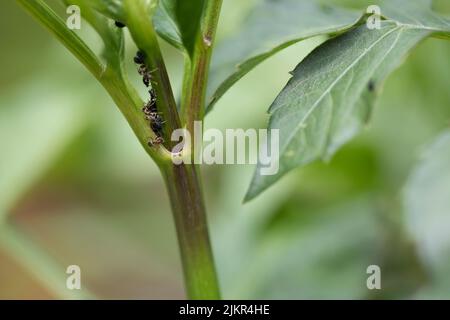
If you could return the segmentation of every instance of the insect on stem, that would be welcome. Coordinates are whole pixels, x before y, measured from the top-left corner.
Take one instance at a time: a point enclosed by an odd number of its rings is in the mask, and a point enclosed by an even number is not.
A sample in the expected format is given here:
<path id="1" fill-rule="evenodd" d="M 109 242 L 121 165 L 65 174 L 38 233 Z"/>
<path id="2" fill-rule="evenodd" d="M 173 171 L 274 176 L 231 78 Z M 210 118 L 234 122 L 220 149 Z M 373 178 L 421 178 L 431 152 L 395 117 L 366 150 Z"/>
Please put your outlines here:
<path id="1" fill-rule="evenodd" d="M 157 69 L 149 71 L 145 63 L 145 54 L 143 51 L 139 50 L 134 58 L 134 62 L 139 65 L 138 72 L 143 78 L 143 82 L 146 87 L 149 88 L 149 93 L 150 97 L 149 101 L 144 104 L 142 110 L 145 115 L 145 119 L 149 121 L 149 126 L 156 136 L 156 138 L 149 141 L 148 144 L 151 147 L 164 143 L 164 139 L 162 138 L 165 120 L 163 118 L 157 107 L 157 97 L 156 92 L 152 86 L 152 75 Z"/>

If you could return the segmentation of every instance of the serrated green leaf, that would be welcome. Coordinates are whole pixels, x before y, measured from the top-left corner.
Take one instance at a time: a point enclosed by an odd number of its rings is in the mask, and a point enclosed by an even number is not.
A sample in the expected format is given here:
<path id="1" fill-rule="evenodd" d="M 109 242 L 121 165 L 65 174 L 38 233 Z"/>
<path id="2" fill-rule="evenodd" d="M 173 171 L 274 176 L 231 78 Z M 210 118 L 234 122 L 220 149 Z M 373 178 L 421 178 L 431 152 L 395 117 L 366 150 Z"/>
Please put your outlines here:
<path id="1" fill-rule="evenodd" d="M 432 272 L 437 275 L 443 271 L 446 280 L 448 278 L 447 271 L 450 264 L 450 233 L 448 232 L 450 225 L 450 130 L 446 130 L 426 149 L 420 161 L 408 180 L 405 189 L 403 199 L 406 223 L 408 230 L 418 247 L 420 254 Z"/>
<path id="2" fill-rule="evenodd" d="M 291 170 L 320 158 L 329 159 L 336 150 L 361 130 L 369 118 L 376 91 L 382 80 L 402 62 L 405 55 L 418 43 L 432 33 L 432 31 L 386 20 L 379 29 L 371 30 L 362 25 L 337 38 L 327 42 L 312 52 L 293 72 L 293 77 L 274 102 L 269 111 L 271 115 L 269 129 L 278 129 L 280 134 L 280 169 L 276 175 L 264 176 L 259 174 L 261 165 L 259 164 L 245 200 L 252 199 Z"/>
<path id="3" fill-rule="evenodd" d="M 154 21 L 155 29 L 161 37 L 179 49 L 183 49 L 190 55 L 193 53 L 196 37 L 200 30 L 201 22 L 201 18 L 204 10 L 205 0 L 191 0 L 187 1 L 183 0 L 159 0 L 159 5 L 154 16 Z"/>
<path id="4" fill-rule="evenodd" d="M 253 10 L 243 26 L 239 29 L 237 34 L 219 43 L 213 56 L 211 76 L 208 88 L 208 111 L 223 94 L 241 78 L 260 63 L 281 50 L 302 40 L 315 36 L 342 32 L 355 24 L 361 18 L 361 13 L 318 4 L 313 0 L 289 0 L 273 1 L 265 0 Z"/>
<path id="5" fill-rule="evenodd" d="M 429 36 L 449 35 L 449 20 L 431 11 L 429 0 L 408 1 L 403 0 L 380 2 L 383 15 L 399 19 L 395 21 L 384 21 L 381 29 L 371 30 L 364 25 L 326 43 L 315 50 L 293 71 L 293 77 L 274 102 L 269 111 L 271 115 L 269 129 L 280 129 L 280 171 L 274 176 L 261 176 L 258 167 L 245 200 L 253 198 L 295 167 L 307 164 L 319 158 L 328 159 L 345 143 L 361 130 L 369 118 L 378 89 L 385 78 L 400 65 L 407 53 L 422 40 Z"/>
<path id="6" fill-rule="evenodd" d="M 169 43 L 178 49 L 183 50 L 183 42 L 180 30 L 176 22 L 175 11 L 173 7 L 175 3 L 172 1 L 159 1 L 158 7 L 154 15 L 154 25 L 155 29 L 159 35 Z"/>

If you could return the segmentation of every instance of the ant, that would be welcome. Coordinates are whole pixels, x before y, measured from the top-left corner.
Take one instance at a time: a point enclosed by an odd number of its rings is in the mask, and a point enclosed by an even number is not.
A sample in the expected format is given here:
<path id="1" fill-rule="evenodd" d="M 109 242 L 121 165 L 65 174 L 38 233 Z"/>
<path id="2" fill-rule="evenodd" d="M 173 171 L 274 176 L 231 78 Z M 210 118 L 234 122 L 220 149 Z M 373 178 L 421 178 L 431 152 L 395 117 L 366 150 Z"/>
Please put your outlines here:
<path id="1" fill-rule="evenodd" d="M 152 71 L 148 71 L 147 66 L 146 68 L 145 64 L 143 64 L 139 66 L 138 72 L 143 78 L 143 83 L 144 83 L 146 87 L 150 87 L 150 85 L 152 81 L 152 76 L 151 74 L 157 70 L 158 69 L 156 69 Z"/>
<path id="2" fill-rule="evenodd" d="M 153 96 L 144 106 L 142 110 L 145 114 L 153 113 L 157 112 L 156 102 L 156 98 Z"/>
<path id="3" fill-rule="evenodd" d="M 146 87 L 149 87 L 151 82 L 151 75 L 149 73 L 145 73 L 143 76 L 143 82 Z"/>
<path id="4" fill-rule="evenodd" d="M 164 143 L 164 139 L 162 137 L 158 136 L 156 138 L 149 141 L 148 144 L 149 147 L 154 147 L 155 145 L 159 145 L 163 143 Z"/>

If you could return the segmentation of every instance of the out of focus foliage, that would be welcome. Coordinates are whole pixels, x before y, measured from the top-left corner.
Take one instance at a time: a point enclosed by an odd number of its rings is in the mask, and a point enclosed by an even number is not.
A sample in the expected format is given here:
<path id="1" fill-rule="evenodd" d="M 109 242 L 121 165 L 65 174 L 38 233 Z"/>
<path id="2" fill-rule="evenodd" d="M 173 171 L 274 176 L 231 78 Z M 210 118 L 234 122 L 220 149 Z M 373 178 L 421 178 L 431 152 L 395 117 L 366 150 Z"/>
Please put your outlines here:
<path id="1" fill-rule="evenodd" d="M 403 66 L 389 78 L 374 112 L 370 127 L 336 154 L 329 163 L 317 162 L 294 172 L 251 203 L 243 205 L 242 200 L 254 169 L 250 166 L 219 166 L 202 168 L 216 260 L 225 298 L 450 298 L 450 284 L 447 279 L 450 220 L 449 148 L 448 133 L 450 114 L 450 43 L 429 38 L 418 47 Z M 0 219 L 0 298 L 62 298 L 79 297 L 63 291 L 67 265 L 76 264 L 82 268 L 82 296 L 106 298 L 183 298 L 182 279 L 172 218 L 162 182 L 155 167 L 142 150 L 128 126 L 107 96 L 76 60 L 11 1 L 5 1 L 0 12 L 0 32 L 3 43 L 0 62 Z M 291 47 L 260 65 L 228 92 L 208 116 L 206 126 L 217 128 L 266 127 L 266 110 L 289 78 L 288 71 L 324 39 L 314 38 Z M 219 35 L 221 39 L 236 31 L 254 1 L 225 0 Z M 171 77 L 179 93 L 182 56 L 170 46 L 164 46 Z M 380 265 L 382 272 L 382 290 L 371 291 L 366 288 L 366 270 L 369 265 Z M 134 74 L 133 47 L 127 49 L 129 73 Z M 442 12 L 450 12 L 449 1 L 435 1 Z M 81 32 L 94 45 L 99 39 L 89 37 L 90 29 L 83 25 Z"/>

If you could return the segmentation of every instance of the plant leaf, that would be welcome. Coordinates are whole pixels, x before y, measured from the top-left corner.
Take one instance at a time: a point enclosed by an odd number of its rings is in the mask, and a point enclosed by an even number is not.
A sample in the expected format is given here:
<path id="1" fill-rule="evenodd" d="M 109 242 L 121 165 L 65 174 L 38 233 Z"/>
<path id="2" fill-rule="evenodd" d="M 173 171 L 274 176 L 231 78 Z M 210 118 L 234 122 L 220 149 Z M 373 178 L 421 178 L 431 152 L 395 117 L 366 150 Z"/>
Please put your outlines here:
<path id="1" fill-rule="evenodd" d="M 107 17 L 108 17 L 115 20 L 116 21 L 125 22 L 125 17 L 122 4 L 122 0 L 90 0 L 90 6 Z"/>
<path id="2" fill-rule="evenodd" d="M 280 129 L 280 170 L 276 175 L 268 176 L 259 175 L 261 164 L 259 164 L 246 197 L 246 201 L 253 198 L 295 167 L 307 164 L 319 158 L 328 159 L 345 143 L 361 130 L 369 118 L 378 90 L 383 80 L 401 64 L 405 55 L 422 40 L 429 36 L 450 36 L 449 20 L 431 11 L 429 0 L 408 1 L 404 0 L 381 1 L 382 14 L 399 19 L 399 21 L 384 21 L 380 30 L 371 30 L 362 25 L 337 38 L 327 42 L 312 52 L 293 72 L 293 77 L 274 102 L 269 111 L 271 115 L 269 129 Z M 398 8 L 404 9 L 403 13 Z"/>
<path id="3" fill-rule="evenodd" d="M 435 32 L 434 36 L 450 38 L 450 19 L 449 19 L 438 14 L 432 10 L 432 0 L 417 0 L 413 1 L 407 0 L 382 0 L 380 4 L 382 15 L 398 22 L 419 28 L 429 29 L 431 31 Z"/>
<path id="4" fill-rule="evenodd" d="M 180 50 L 184 51 L 182 36 L 179 28 L 176 21 L 175 11 L 173 7 L 175 3 L 174 1 L 160 1 L 157 9 L 155 12 L 153 19 L 155 29 L 160 36 L 169 43 Z"/>
<path id="5" fill-rule="evenodd" d="M 160 0 L 158 8 L 155 13 L 154 20 L 155 29 L 161 37 L 179 49 L 184 49 L 190 56 L 193 52 L 196 37 L 200 29 L 202 16 L 204 8 L 205 0 Z"/>
<path id="6" fill-rule="evenodd" d="M 405 211 L 406 224 L 409 231 L 416 243 L 420 254 L 434 274 L 439 275 L 440 272 L 444 272 L 445 278 L 448 278 L 447 273 L 450 262 L 450 233 L 448 232 L 450 225 L 450 165 L 450 130 L 446 130 L 426 149 L 419 163 L 409 178 L 404 191 L 403 200 Z"/>
<path id="7" fill-rule="evenodd" d="M 280 139 L 280 169 L 277 174 L 270 176 L 259 175 L 260 163 L 258 167 L 246 197 L 246 201 L 253 198 L 295 167 L 307 164 L 319 158 L 326 159 L 330 158 L 336 150 L 361 130 L 369 118 L 377 89 L 386 76 L 402 62 L 404 56 L 418 43 L 433 32 L 425 28 L 418 28 L 386 20 L 379 30 L 369 30 L 364 24 L 339 37 L 327 42 L 312 52 L 293 72 L 293 77 L 276 99 L 269 110 L 271 115 L 269 129 L 279 129 Z"/>
<path id="8" fill-rule="evenodd" d="M 207 105 L 209 110 L 226 91 L 251 70 L 266 59 L 283 49 L 302 40 L 319 35 L 340 33 L 344 31 L 355 24 L 361 16 L 360 12 L 341 9 L 325 5 L 319 5 L 313 0 L 289 0 L 273 1 L 265 0 L 253 10 L 243 27 L 239 29 L 238 33 L 218 45 L 213 56 L 211 76 L 208 88 L 208 96 Z"/>

